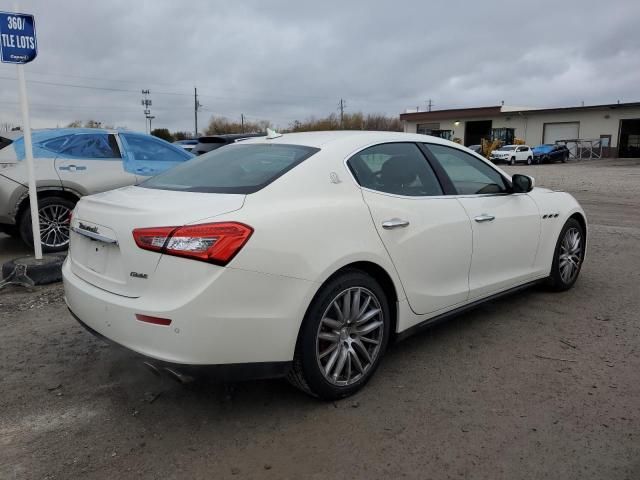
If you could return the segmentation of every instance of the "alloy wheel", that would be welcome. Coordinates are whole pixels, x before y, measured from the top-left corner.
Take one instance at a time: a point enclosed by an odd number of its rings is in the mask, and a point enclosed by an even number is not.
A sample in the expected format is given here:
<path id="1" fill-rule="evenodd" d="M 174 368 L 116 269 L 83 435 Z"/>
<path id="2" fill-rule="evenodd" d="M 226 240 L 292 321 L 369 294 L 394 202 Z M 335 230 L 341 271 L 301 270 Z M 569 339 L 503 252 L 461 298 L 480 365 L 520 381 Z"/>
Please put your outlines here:
<path id="1" fill-rule="evenodd" d="M 582 236 L 580 232 L 577 228 L 570 228 L 566 231 L 561 244 L 559 258 L 559 265 L 560 275 L 564 283 L 568 284 L 572 282 L 578 274 L 581 261 L 582 261 Z"/>
<path id="2" fill-rule="evenodd" d="M 383 311 L 379 301 L 371 291 L 362 287 L 351 287 L 342 291 L 330 302 L 321 319 L 316 336 L 316 359 L 325 380 L 334 385 L 341 386 L 351 385 L 363 378 L 375 363 L 379 355 L 384 336 L 384 326 Z"/>
<path id="3" fill-rule="evenodd" d="M 41 243 L 45 246 L 51 248 L 58 248 L 67 245 L 69 241 L 69 231 L 71 210 L 64 205 L 54 204 L 43 206 L 39 211 L 40 230 Z"/>

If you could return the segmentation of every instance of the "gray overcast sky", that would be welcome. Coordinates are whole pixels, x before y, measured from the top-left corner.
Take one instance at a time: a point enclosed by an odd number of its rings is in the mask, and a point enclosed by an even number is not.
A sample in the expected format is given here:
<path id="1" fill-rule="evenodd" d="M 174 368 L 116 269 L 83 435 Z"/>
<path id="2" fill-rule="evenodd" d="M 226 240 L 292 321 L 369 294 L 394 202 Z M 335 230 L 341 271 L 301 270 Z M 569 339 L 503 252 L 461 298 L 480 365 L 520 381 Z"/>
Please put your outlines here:
<path id="1" fill-rule="evenodd" d="M 193 85 L 201 92 L 200 126 L 205 126 L 212 113 L 238 119 L 242 112 L 250 119 L 267 119 L 284 128 L 293 120 L 335 112 L 340 98 L 346 99 L 348 111 L 379 112 L 394 116 L 408 108 L 425 107 L 425 100 L 432 98 L 436 109 L 500 104 L 524 106 L 562 106 L 640 100 L 640 0 L 597 1 L 584 0 L 526 1 L 345 1 L 184 1 L 82 0 L 38 1 L 20 0 L 20 11 L 36 14 L 39 55 L 26 69 L 33 127 L 62 126 L 75 119 L 93 119 L 138 130 L 144 129 L 140 90 L 148 87 L 153 101 L 154 127 L 193 130 Z M 15 66 L 0 63 L 0 122 L 20 123 Z M 0 0 L 0 10 L 13 10 L 14 1 Z"/>

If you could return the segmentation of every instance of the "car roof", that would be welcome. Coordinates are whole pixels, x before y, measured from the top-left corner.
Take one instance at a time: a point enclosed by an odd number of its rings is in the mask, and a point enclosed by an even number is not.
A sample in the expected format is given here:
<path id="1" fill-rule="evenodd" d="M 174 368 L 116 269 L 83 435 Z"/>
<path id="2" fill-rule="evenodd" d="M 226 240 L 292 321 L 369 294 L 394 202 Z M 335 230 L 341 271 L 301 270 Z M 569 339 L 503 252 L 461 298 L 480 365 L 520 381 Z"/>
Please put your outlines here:
<path id="1" fill-rule="evenodd" d="M 461 149 L 462 145 L 437 137 L 427 135 L 399 132 L 352 130 L 346 131 L 324 131 L 285 133 L 275 138 L 268 139 L 267 137 L 251 138 L 243 141 L 242 144 L 253 143 L 268 143 L 293 144 L 319 148 L 326 147 L 335 144 L 339 144 L 352 143 L 355 149 L 360 145 L 364 146 L 380 142 L 425 142 L 455 146 Z"/>

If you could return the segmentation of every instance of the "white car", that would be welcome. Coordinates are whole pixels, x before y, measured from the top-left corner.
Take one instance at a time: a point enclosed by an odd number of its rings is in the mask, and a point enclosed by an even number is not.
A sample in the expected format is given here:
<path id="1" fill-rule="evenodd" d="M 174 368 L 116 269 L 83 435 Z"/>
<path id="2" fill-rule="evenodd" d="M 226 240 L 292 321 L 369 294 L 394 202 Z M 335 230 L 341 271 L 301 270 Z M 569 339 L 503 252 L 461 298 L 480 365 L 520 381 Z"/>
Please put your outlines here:
<path id="1" fill-rule="evenodd" d="M 219 365 L 239 376 L 264 377 L 287 376 L 297 387 L 324 400 L 351 395 L 372 377 L 389 342 L 504 294 L 543 281 L 556 290 L 566 290 L 576 282 L 585 255 L 587 226 L 584 211 L 570 194 L 533 187 L 533 178 L 522 175 L 509 176 L 486 160 L 453 142 L 415 134 L 355 131 L 298 133 L 251 139 L 210 152 L 140 184 L 81 198 L 72 216 L 70 252 L 63 267 L 66 304 L 75 317 L 91 330 L 154 361 L 156 368 L 176 371 L 195 365 Z"/>
<path id="2" fill-rule="evenodd" d="M 504 162 L 513 165 L 518 162 L 524 162 L 530 165 L 533 163 L 534 154 L 531 148 L 526 145 L 505 145 L 491 152 L 490 159 L 495 162 Z"/>

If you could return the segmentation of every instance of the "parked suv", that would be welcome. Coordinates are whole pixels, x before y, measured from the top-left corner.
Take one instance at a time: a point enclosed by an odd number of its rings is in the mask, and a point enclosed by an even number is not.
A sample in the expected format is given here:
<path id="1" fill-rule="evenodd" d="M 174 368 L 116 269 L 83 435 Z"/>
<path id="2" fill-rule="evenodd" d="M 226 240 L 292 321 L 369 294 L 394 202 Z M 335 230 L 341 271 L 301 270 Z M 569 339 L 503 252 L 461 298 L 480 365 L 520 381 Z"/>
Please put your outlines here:
<path id="1" fill-rule="evenodd" d="M 490 159 L 495 163 L 502 161 L 513 165 L 518 162 L 525 162 L 530 166 L 533 162 L 533 152 L 529 146 L 525 145 L 505 145 L 491 152 Z"/>
<path id="2" fill-rule="evenodd" d="M 35 175 L 38 193 L 41 236 L 43 251 L 54 252 L 66 250 L 69 240 L 69 217 L 76 203 L 82 196 L 134 184 L 192 158 L 192 154 L 180 147 L 153 136 L 132 132 L 101 129 L 51 129 L 32 131 Z M 2 138 L 0 152 L 0 231 L 20 237 L 28 244 L 32 244 L 31 218 L 28 197 L 28 181 L 23 137 L 12 138 L 1 134 Z"/>

